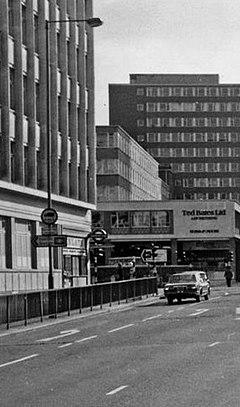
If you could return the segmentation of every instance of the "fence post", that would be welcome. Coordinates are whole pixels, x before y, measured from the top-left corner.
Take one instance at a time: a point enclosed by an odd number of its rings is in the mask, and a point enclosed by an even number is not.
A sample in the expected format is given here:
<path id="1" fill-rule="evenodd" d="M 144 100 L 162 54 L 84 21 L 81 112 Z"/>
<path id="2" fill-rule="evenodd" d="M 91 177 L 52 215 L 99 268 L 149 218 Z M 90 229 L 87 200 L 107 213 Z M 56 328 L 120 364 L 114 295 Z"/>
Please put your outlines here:
<path id="1" fill-rule="evenodd" d="M 58 301 L 57 290 L 55 292 L 55 315 L 54 316 L 56 320 L 57 317 L 58 305 Z"/>
<path id="2" fill-rule="evenodd" d="M 128 284 L 126 284 L 126 303 L 128 303 Z"/>
<path id="3" fill-rule="evenodd" d="M 90 309 L 92 312 L 93 308 L 93 286 L 91 286 L 91 305 Z"/>
<path id="4" fill-rule="evenodd" d="M 109 306 L 112 306 L 112 284 L 110 284 L 110 302 Z"/>
<path id="5" fill-rule="evenodd" d="M 149 290 L 149 279 L 147 279 L 147 293 L 146 298 L 148 298 Z"/>
<path id="6" fill-rule="evenodd" d="M 24 318 L 25 322 L 24 325 L 27 326 L 28 310 L 28 304 L 27 300 L 28 300 L 27 294 L 25 294 L 24 297 Z"/>
<path id="7" fill-rule="evenodd" d="M 8 295 L 6 298 L 7 303 L 6 304 L 6 313 L 7 325 L 7 329 L 11 328 L 10 327 L 10 298 Z"/>
<path id="8" fill-rule="evenodd" d="M 68 316 L 70 316 L 71 302 L 71 297 L 70 292 L 71 288 L 68 288 Z"/>
<path id="9" fill-rule="evenodd" d="M 80 287 L 79 294 L 79 312 L 81 315 L 82 311 L 82 305 L 83 301 L 82 296 L 82 290 L 83 292 L 82 287 Z"/>
<path id="10" fill-rule="evenodd" d="M 42 292 L 38 293 L 40 294 L 40 321 L 43 322 L 43 303 Z"/>
<path id="11" fill-rule="evenodd" d="M 101 299 L 100 309 L 104 308 L 103 307 L 103 287 L 101 284 L 101 291 L 100 295 Z"/>
<path id="12" fill-rule="evenodd" d="M 133 301 L 137 300 L 136 299 L 136 281 L 134 278 L 133 283 Z"/>
<path id="13" fill-rule="evenodd" d="M 121 284 L 119 281 L 118 286 L 119 289 L 118 290 L 118 303 L 120 306 L 121 300 Z"/>

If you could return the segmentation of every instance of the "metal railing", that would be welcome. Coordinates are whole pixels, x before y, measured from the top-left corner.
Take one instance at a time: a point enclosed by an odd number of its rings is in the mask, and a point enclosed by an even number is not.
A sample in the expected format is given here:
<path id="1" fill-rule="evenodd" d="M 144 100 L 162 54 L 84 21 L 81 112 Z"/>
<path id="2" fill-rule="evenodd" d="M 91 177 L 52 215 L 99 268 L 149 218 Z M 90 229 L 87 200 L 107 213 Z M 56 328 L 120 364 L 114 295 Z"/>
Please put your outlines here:
<path id="1" fill-rule="evenodd" d="M 114 303 L 121 304 L 122 300 L 126 303 L 131 299 L 142 298 L 142 296 L 147 296 L 157 293 L 157 277 L 127 280 L 116 282 L 99 284 L 81 287 L 75 287 L 42 291 L 36 291 L 0 296 L 0 325 L 5 325 L 8 330 L 12 323 L 21 322 L 26 326 L 30 320 L 36 319 L 43 323 L 44 317 L 52 316 L 56 318 L 58 314 L 65 313 L 70 316 L 71 311 L 79 311 L 80 314 L 84 308 L 88 308 L 92 311 L 94 307 L 99 305 L 101 310 L 104 303 L 110 306 Z"/>

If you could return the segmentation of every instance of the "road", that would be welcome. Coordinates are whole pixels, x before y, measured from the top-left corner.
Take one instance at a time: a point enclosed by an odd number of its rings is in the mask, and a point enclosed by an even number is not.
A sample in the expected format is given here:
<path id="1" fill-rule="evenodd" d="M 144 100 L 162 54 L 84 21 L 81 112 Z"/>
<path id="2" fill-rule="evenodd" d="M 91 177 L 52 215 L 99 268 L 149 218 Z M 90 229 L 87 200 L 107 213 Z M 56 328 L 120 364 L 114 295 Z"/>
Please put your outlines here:
<path id="1" fill-rule="evenodd" d="M 165 299 L 154 297 L 125 306 L 121 306 L 110 312 L 91 313 L 69 319 L 60 319 L 45 325 L 34 326 L 0 334 L 0 375 L 1 407 L 73 406 L 90 407 L 121 407 L 125 406 L 138 407 L 188 407 L 197 406 L 201 407 L 240 406 L 240 387 L 239 383 L 240 359 L 240 285 L 229 288 L 213 289 L 210 300 L 199 303 L 190 300 L 168 306 Z"/>

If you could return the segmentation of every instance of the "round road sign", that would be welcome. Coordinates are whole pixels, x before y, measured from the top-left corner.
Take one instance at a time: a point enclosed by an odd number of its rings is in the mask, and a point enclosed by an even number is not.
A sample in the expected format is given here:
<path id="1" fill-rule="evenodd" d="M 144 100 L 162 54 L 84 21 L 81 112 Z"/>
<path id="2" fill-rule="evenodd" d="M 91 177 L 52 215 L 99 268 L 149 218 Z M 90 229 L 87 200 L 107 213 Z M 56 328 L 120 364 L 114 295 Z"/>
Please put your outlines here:
<path id="1" fill-rule="evenodd" d="M 52 208 L 47 208 L 42 211 L 41 216 L 42 222 L 48 225 L 52 225 L 53 224 L 57 221 L 58 217 L 57 211 Z"/>
<path id="2" fill-rule="evenodd" d="M 107 232 L 103 229 L 97 229 L 92 232 L 91 233 L 91 238 L 97 243 L 99 243 L 103 241 L 107 238 Z"/>

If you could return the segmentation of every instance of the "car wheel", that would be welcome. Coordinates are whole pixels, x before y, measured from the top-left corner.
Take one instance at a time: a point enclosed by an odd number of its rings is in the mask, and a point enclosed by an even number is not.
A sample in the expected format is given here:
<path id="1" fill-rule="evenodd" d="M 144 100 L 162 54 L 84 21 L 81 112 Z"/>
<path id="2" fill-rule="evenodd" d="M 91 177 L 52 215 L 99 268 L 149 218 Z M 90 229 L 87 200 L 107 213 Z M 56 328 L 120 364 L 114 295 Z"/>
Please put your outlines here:
<path id="1" fill-rule="evenodd" d="M 173 301 L 173 299 L 172 298 L 168 298 L 168 305 L 172 305 Z"/>
<path id="2" fill-rule="evenodd" d="M 205 300 L 208 300 L 209 299 L 209 295 L 207 294 L 204 296 Z"/>
<path id="3" fill-rule="evenodd" d="M 198 295 L 196 297 L 196 302 L 200 302 L 201 301 L 201 297 L 202 296 Z"/>
<path id="4" fill-rule="evenodd" d="M 177 300 L 180 305 L 181 303 L 181 297 L 177 297 L 179 298 Z"/>

